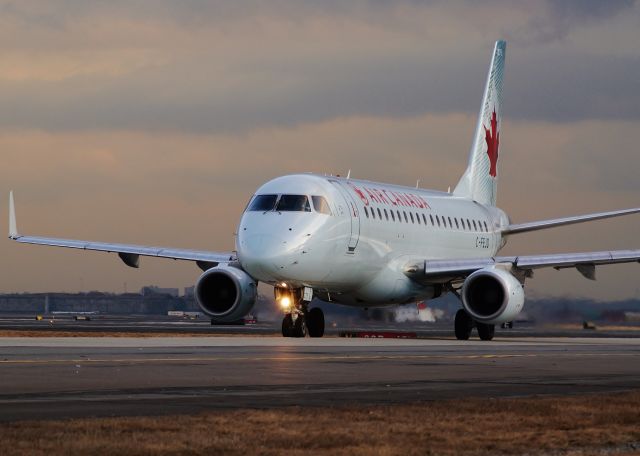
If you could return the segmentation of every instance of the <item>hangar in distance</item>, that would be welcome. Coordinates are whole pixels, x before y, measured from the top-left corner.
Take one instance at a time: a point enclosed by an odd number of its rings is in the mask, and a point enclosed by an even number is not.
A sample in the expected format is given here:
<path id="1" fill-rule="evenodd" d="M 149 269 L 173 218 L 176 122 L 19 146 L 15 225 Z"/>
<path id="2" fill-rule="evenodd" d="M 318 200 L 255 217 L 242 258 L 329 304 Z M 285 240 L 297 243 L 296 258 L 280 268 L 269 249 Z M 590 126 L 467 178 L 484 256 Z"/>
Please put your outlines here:
<path id="1" fill-rule="evenodd" d="M 502 111 L 502 89 L 507 43 L 497 40 L 494 48 L 467 167 L 452 193 L 316 174 L 287 175 L 269 181 L 256 190 L 239 222 L 235 252 L 215 252 L 84 241 L 22 235 L 17 230 L 13 192 L 10 196 L 10 238 L 18 242 L 117 253 L 126 265 L 138 268 L 141 255 L 193 261 L 204 271 L 195 284 L 195 297 L 200 307 L 212 320 L 222 322 L 235 321 L 250 312 L 256 300 L 258 281 L 273 286 L 276 299 L 283 310 L 282 335 L 289 337 L 321 337 L 324 333 L 324 316 L 320 308 L 309 308 L 313 298 L 336 304 L 364 307 L 394 305 L 435 298 L 451 292 L 460 298 L 461 306 L 455 317 L 455 334 L 458 339 L 468 339 L 474 327 L 482 340 L 492 340 L 495 325 L 513 320 L 523 308 L 525 299 L 523 285 L 536 268 L 575 268 L 588 279 L 594 279 L 596 265 L 640 261 L 640 250 L 632 250 L 516 256 L 496 256 L 510 235 L 640 212 L 637 208 L 516 224 L 496 204 Z"/>

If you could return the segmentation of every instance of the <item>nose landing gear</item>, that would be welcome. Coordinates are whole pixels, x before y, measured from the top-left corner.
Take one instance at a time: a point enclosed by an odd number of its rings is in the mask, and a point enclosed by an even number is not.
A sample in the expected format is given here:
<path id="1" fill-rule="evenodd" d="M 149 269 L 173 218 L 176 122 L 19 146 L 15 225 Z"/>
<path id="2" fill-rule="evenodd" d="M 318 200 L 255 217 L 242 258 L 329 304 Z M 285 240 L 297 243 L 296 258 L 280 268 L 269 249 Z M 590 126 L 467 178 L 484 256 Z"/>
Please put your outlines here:
<path id="1" fill-rule="evenodd" d="M 285 310 L 285 315 L 282 322 L 282 333 L 283 337 L 305 337 L 308 333 L 310 337 L 322 337 L 324 333 L 324 314 L 320 308 L 309 309 L 308 307 L 312 296 L 310 289 L 292 289 L 280 287 L 274 287 L 276 300 Z"/>

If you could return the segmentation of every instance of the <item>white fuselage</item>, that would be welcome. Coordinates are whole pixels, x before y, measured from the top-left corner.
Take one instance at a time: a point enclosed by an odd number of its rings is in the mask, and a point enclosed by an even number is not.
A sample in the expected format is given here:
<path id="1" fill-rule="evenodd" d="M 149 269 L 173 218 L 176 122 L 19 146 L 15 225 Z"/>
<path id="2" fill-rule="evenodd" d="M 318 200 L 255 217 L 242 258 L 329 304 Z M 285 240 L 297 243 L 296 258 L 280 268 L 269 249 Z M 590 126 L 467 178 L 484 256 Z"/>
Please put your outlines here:
<path id="1" fill-rule="evenodd" d="M 261 195 L 293 195 L 306 196 L 310 202 L 305 209 L 283 211 L 274 206 L 269 210 L 251 210 L 251 202 L 240 221 L 236 246 L 241 265 L 254 279 L 274 285 L 284 283 L 289 286 L 313 288 L 316 295 L 325 300 L 360 306 L 403 303 L 433 297 L 435 287 L 418 283 L 408 278 L 405 272 L 407 267 L 428 259 L 480 258 L 494 256 L 504 243 L 499 230 L 510 223 L 503 211 L 445 193 L 360 180 L 310 174 L 280 176 L 257 189 L 254 199 Z M 321 213 L 312 202 L 312 196 L 322 196 L 328 204 L 331 214 Z"/>

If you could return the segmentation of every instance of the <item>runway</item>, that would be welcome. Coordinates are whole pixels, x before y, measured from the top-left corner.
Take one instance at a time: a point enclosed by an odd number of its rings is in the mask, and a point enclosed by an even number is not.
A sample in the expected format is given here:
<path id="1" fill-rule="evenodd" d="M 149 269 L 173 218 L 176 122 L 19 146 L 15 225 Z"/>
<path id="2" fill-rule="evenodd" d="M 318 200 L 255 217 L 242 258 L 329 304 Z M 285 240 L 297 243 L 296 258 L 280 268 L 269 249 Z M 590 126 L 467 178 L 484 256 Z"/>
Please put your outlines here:
<path id="1" fill-rule="evenodd" d="M 97 416 L 190 413 L 217 408 L 304 406 L 337 406 L 351 404 L 409 403 L 417 401 L 471 397 L 499 397 L 546 394 L 568 394 L 622 391 L 640 388 L 640 338 L 499 338 L 491 342 L 470 341 L 464 342 L 447 339 L 348 339 L 331 337 L 320 339 L 286 339 L 279 337 L 231 336 L 227 337 L 151 337 L 147 338 L 85 337 L 0 338 L 0 421 Z"/>

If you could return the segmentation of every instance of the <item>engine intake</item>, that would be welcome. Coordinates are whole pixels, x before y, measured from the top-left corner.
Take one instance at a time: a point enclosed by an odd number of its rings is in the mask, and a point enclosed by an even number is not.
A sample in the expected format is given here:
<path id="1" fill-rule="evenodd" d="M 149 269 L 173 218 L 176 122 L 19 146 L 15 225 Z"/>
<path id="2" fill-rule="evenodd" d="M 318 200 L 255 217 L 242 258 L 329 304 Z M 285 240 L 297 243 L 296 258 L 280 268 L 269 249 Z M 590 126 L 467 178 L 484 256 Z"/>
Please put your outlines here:
<path id="1" fill-rule="evenodd" d="M 463 306 L 473 319 L 480 322 L 490 324 L 498 324 L 513 320 L 522 310 L 524 303 L 524 291 L 520 282 L 510 273 L 501 269 L 491 267 L 479 270 L 470 275 L 463 284 L 462 295 Z"/>
<path id="2" fill-rule="evenodd" d="M 195 298 L 202 311 L 216 321 L 223 322 L 230 322 L 238 320 L 250 312 L 256 302 L 257 294 L 257 284 L 248 274 L 241 270 L 233 267 L 215 267 L 204 272 L 197 281 L 195 287 Z"/>

